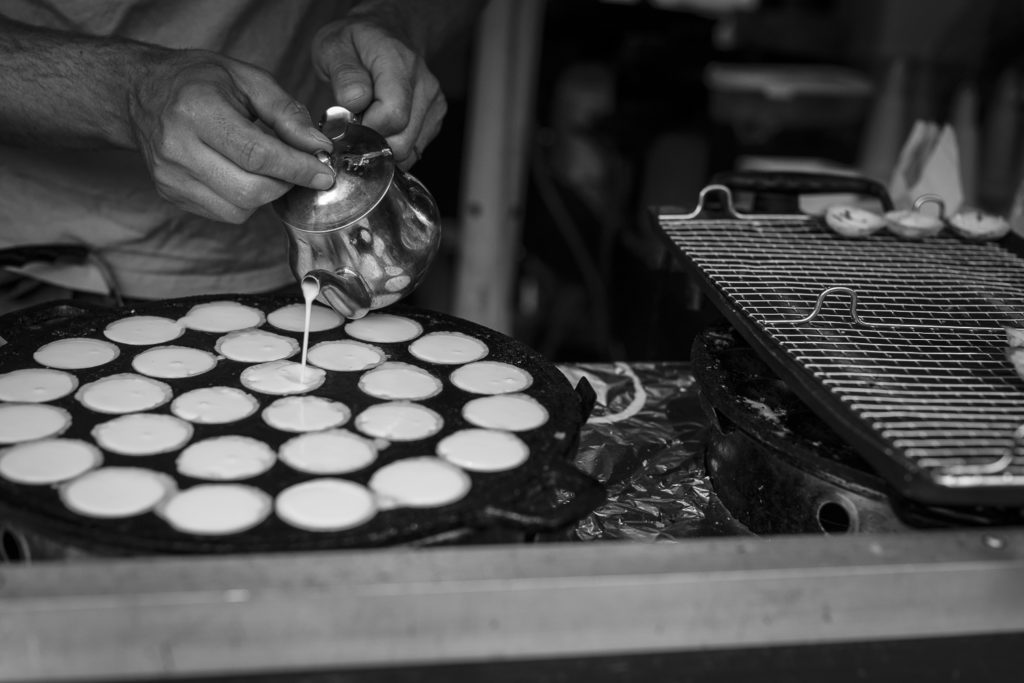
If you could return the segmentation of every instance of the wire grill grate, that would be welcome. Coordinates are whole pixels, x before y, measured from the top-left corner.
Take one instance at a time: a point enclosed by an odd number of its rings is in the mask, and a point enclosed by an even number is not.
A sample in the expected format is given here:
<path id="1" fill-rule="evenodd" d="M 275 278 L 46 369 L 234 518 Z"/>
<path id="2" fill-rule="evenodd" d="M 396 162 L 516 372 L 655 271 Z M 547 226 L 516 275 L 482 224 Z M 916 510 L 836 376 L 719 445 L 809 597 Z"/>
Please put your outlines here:
<path id="1" fill-rule="evenodd" d="M 836 411 L 879 446 L 876 453 L 863 453 L 902 489 L 909 478 L 929 488 L 921 497 L 939 502 L 989 502 L 983 492 L 1000 491 L 999 501 L 1024 504 L 1024 449 L 1016 432 L 1024 423 L 1024 385 L 1006 354 L 1006 326 L 1024 327 L 1024 260 L 996 244 L 968 243 L 949 235 L 915 243 L 884 235 L 855 240 L 838 237 L 809 217 L 732 218 L 701 209 L 689 215 L 658 215 L 662 231 L 725 311 L 748 323 L 762 345 L 781 351 L 784 359 L 819 387 Z M 951 501 L 941 492 L 959 491 Z"/>

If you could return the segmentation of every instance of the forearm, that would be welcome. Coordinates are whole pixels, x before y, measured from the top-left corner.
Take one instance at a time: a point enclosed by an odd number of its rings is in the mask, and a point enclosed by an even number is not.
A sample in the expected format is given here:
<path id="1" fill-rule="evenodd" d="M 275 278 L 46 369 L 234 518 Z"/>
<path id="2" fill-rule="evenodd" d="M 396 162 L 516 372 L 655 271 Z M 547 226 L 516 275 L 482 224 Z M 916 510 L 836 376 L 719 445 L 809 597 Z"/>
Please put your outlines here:
<path id="1" fill-rule="evenodd" d="M 346 20 L 365 18 L 386 28 L 405 39 L 408 45 L 423 55 L 429 57 L 447 42 L 470 28 L 486 4 L 488 0 L 364 0 L 353 7 Z"/>
<path id="2" fill-rule="evenodd" d="M 46 147 L 89 147 L 108 146 L 131 148 L 136 146 L 130 123 L 131 96 L 133 85 L 141 77 L 153 55 L 162 49 L 124 40 L 90 37 L 31 27 L 0 17 L 0 140 L 10 144 Z"/>

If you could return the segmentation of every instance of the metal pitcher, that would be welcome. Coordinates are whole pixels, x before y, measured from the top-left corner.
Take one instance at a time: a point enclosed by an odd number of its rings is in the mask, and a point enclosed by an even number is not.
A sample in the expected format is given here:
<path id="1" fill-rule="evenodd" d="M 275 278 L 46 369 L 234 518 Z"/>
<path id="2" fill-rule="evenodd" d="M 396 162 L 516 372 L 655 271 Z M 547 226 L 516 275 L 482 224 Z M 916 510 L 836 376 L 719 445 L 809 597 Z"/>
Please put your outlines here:
<path id="1" fill-rule="evenodd" d="M 408 294 L 421 282 L 438 249 L 441 235 L 440 215 L 435 200 L 422 183 L 396 166 L 391 149 L 379 133 L 358 123 L 356 117 L 344 107 L 329 107 L 318 127 L 334 142 L 333 153 L 319 152 L 316 157 L 331 168 L 336 180 L 330 189 L 321 191 L 297 186 L 272 203 L 273 210 L 288 228 L 290 268 L 300 281 L 311 278 L 318 282 L 322 300 L 348 318 L 361 318 L 371 310 L 390 305 Z"/>

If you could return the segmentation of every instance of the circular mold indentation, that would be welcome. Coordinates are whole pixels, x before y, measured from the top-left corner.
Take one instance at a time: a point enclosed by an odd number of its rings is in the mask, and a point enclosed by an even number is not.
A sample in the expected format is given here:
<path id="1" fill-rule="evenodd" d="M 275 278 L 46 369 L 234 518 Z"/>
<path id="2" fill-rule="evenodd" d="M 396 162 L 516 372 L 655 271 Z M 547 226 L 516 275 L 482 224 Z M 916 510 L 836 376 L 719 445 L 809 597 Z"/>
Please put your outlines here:
<path id="1" fill-rule="evenodd" d="M 424 361 L 437 364 L 453 365 L 464 364 L 482 359 L 490 352 L 486 343 L 472 336 L 458 332 L 431 332 L 413 341 L 409 346 L 410 353 L 417 358 Z"/>
<path id="2" fill-rule="evenodd" d="M 535 399 L 525 394 L 506 394 L 502 395 L 486 396 L 470 400 L 463 406 L 462 415 L 470 423 L 480 428 L 512 431 L 516 432 L 525 431 L 539 427 L 547 422 L 549 416 L 546 408 Z"/>
<path id="3" fill-rule="evenodd" d="M 295 332 L 305 332 L 305 304 L 299 303 L 286 305 L 275 310 L 268 314 L 267 319 L 269 324 L 279 329 Z M 313 304 L 310 311 L 310 332 L 321 332 L 339 327 L 344 321 L 341 315 L 326 306 Z"/>
<path id="4" fill-rule="evenodd" d="M 53 341 L 42 346 L 34 352 L 33 359 L 41 365 L 64 370 L 83 369 L 101 366 L 117 358 L 120 353 L 119 347 L 109 341 L 80 337 L 75 337 Z"/>
<path id="5" fill-rule="evenodd" d="M 199 479 L 218 481 L 234 481 L 252 478 L 269 470 L 276 461 L 276 454 L 272 448 L 265 443 L 252 437 L 237 435 L 222 435 L 208 438 L 191 444 L 184 448 L 177 458 L 175 463 L 178 472 L 183 475 Z"/>
<path id="6" fill-rule="evenodd" d="M 344 429 L 328 429 L 322 431 L 303 433 L 288 440 L 280 446 L 278 454 L 281 461 L 296 470 L 314 475 L 328 475 L 345 474 L 363 469 L 373 463 L 377 457 L 377 447 L 371 440 Z"/>
<path id="7" fill-rule="evenodd" d="M 404 400 L 371 405 L 355 417 L 355 425 L 358 430 L 366 435 L 391 441 L 412 441 L 427 438 L 440 432 L 444 424 L 443 418 L 436 412 L 424 406 Z"/>
<path id="8" fill-rule="evenodd" d="M 265 315 L 260 309 L 231 301 L 218 301 L 199 304 L 192 307 L 180 321 L 184 326 L 198 331 L 218 333 L 223 333 L 260 326 L 265 320 Z"/>
<path id="9" fill-rule="evenodd" d="M 442 506 L 453 503 L 464 498 L 471 488 L 471 480 L 463 470 L 433 455 L 400 459 L 382 467 L 371 476 L 368 486 L 376 495 L 380 509 L 403 507 L 425 508 Z"/>
<path id="10" fill-rule="evenodd" d="M 192 437 L 193 428 L 190 423 L 175 416 L 156 413 L 135 413 L 120 416 L 94 426 L 91 433 L 93 439 L 102 449 L 118 454 L 130 456 L 148 456 L 177 450 L 185 445 Z"/>
<path id="11" fill-rule="evenodd" d="M 528 371 L 507 363 L 495 361 L 478 361 L 463 366 L 454 370 L 450 376 L 451 383 L 461 389 L 471 393 L 486 395 L 492 395 L 516 393 L 524 390 L 532 384 L 533 378 Z"/>
<path id="12" fill-rule="evenodd" d="M 70 413 L 63 408 L 47 404 L 29 403 L 0 404 L 0 444 L 12 444 L 59 435 L 65 431 L 71 423 Z"/>
<path id="13" fill-rule="evenodd" d="M 240 376 L 240 381 L 243 386 L 255 392 L 272 395 L 303 394 L 314 390 L 322 385 L 326 377 L 326 373 L 323 369 L 308 365 L 304 368 L 297 362 L 282 360 L 258 364 L 244 369 Z"/>
<path id="14" fill-rule="evenodd" d="M 367 488 L 354 482 L 333 478 L 320 478 L 293 485 L 280 492 L 275 499 L 275 512 L 280 519 L 291 526 L 311 532 L 337 532 L 357 527 L 371 520 L 377 513 L 376 498 Z"/>
<path id="15" fill-rule="evenodd" d="M 466 470 L 478 472 L 496 472 L 514 469 L 527 461 L 530 453 L 529 446 L 512 432 L 489 429 L 472 428 L 458 431 L 446 436 L 439 441 L 436 448 L 437 454 L 445 460 Z"/>
<path id="16" fill-rule="evenodd" d="M 138 354 L 132 361 L 132 367 L 135 371 L 147 376 L 166 379 L 176 379 L 196 376 L 208 372 L 216 366 L 217 360 L 213 354 L 196 348 L 170 345 L 151 348 Z"/>
<path id="17" fill-rule="evenodd" d="M 255 397 L 240 389 L 224 386 L 216 386 L 196 389 L 182 394 L 173 400 L 170 407 L 171 412 L 178 417 L 196 424 L 223 424 L 241 420 L 255 413 L 260 404 Z"/>
<path id="18" fill-rule="evenodd" d="M 230 483 L 199 484 L 183 490 L 170 497 L 156 509 L 157 514 L 176 530 L 183 533 L 205 536 L 218 536 L 239 533 L 255 527 L 265 520 L 272 510 L 273 500 L 268 494 L 258 488 L 249 485 Z"/>
<path id="19" fill-rule="evenodd" d="M 173 395 L 172 389 L 165 383 L 149 377 L 132 373 L 119 373 L 99 379 L 81 386 L 74 396 L 82 405 L 96 412 L 107 414 L 122 414 L 147 411 L 162 405 L 169 401 Z"/>
<path id="20" fill-rule="evenodd" d="M 102 464 L 102 454 L 94 445 L 78 439 L 47 438 L 38 440 L 20 443 L 0 451 L 0 477 L 16 483 L 34 485 L 54 484 L 72 479 Z"/>
<path id="21" fill-rule="evenodd" d="M 64 371 L 47 368 L 24 368 L 0 374 L 0 400 L 12 402 L 35 403 L 42 403 L 58 399 L 71 394 L 78 386 L 78 379 L 73 375 Z"/>
<path id="22" fill-rule="evenodd" d="M 133 315 L 113 321 L 104 328 L 103 332 L 104 336 L 112 341 L 129 345 L 142 346 L 158 344 L 163 344 L 178 338 L 184 333 L 185 326 L 179 321 L 164 317 L 147 315 Z"/>
<path id="23" fill-rule="evenodd" d="M 283 360 L 292 356 L 300 351 L 300 343 L 295 339 L 260 329 L 246 329 L 230 332 L 216 340 L 215 349 L 218 353 L 228 359 L 240 362 L 251 363 L 260 363 Z"/>
<path id="24" fill-rule="evenodd" d="M 276 400 L 262 411 L 262 417 L 269 426 L 284 432 L 308 432 L 337 427 L 347 422 L 351 415 L 349 408 L 343 403 L 317 396 L 288 396 Z"/>
<path id="25" fill-rule="evenodd" d="M 176 490 L 174 480 L 169 475 L 145 468 L 125 467 L 102 467 L 90 471 L 62 485 L 59 491 L 61 500 L 68 509 L 80 515 L 96 518 L 111 519 L 133 517 L 152 510 Z"/>
<path id="26" fill-rule="evenodd" d="M 350 336 L 360 340 L 375 343 L 395 343 L 409 341 L 421 335 L 423 331 L 422 326 L 417 321 L 401 316 L 383 313 L 371 313 L 362 318 L 350 321 L 345 326 L 345 330 Z"/>
<path id="27" fill-rule="evenodd" d="M 442 381 L 423 369 L 407 363 L 397 362 L 386 362 L 366 372 L 358 380 L 358 388 L 368 395 L 387 400 L 422 400 L 436 395 L 442 391 Z"/>
<path id="28" fill-rule="evenodd" d="M 376 366 L 383 362 L 386 357 L 384 351 L 375 346 L 354 340 L 332 340 L 318 343 L 310 348 L 308 354 L 308 363 L 326 370 L 346 372 L 365 370 Z"/>

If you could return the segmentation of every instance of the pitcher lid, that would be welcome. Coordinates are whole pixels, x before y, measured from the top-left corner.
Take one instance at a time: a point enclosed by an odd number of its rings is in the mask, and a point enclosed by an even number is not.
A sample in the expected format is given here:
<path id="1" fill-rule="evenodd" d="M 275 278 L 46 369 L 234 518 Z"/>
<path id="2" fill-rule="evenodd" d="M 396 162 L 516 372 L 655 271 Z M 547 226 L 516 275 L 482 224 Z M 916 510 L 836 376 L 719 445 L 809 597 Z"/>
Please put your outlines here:
<path id="1" fill-rule="evenodd" d="M 354 114 L 343 107 L 336 106 L 328 108 L 318 126 L 334 144 L 332 153 L 322 152 L 316 154 L 319 160 L 330 167 L 336 179 L 332 187 L 324 191 L 296 186 L 272 203 L 272 208 L 282 221 L 293 228 L 313 232 L 325 232 L 350 225 L 369 213 L 387 193 L 394 175 L 395 165 L 391 149 L 384 138 L 374 130 L 360 124 Z"/>

